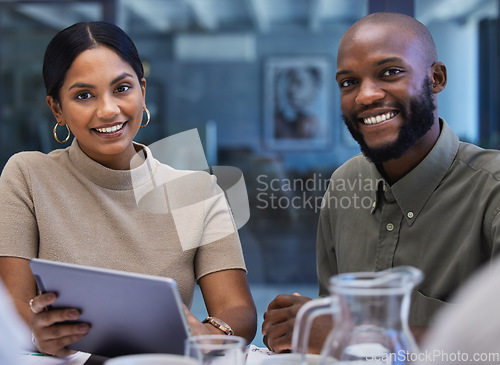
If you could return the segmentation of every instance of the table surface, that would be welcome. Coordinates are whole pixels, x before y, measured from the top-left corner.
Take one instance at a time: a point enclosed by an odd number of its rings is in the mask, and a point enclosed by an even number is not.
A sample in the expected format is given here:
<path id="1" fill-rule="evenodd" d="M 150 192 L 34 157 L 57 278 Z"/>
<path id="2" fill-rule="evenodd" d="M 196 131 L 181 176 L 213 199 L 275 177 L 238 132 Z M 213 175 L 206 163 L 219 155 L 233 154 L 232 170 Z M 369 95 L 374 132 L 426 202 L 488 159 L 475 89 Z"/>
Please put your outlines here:
<path id="1" fill-rule="evenodd" d="M 19 361 L 24 365 L 103 365 L 108 358 L 81 352 L 75 354 L 65 358 L 61 358 L 43 355 L 35 353 L 25 353 L 18 356 L 22 356 L 22 360 Z M 248 354 L 246 362 L 246 365 L 260 365 L 261 361 L 269 356 L 274 354 L 267 349 L 255 346 L 251 344 L 248 348 Z"/>

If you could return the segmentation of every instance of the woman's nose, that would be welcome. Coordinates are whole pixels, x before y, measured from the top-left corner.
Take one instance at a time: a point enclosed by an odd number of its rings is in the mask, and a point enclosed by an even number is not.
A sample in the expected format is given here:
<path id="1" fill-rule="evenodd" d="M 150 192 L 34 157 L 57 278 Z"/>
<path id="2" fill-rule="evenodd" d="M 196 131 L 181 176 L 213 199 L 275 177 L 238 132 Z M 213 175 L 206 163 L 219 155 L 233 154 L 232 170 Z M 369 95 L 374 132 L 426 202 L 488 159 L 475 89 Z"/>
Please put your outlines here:
<path id="1" fill-rule="evenodd" d="M 376 101 L 385 98 L 385 93 L 379 86 L 376 82 L 369 80 L 364 80 L 360 85 L 356 99 L 356 103 L 363 105 L 371 105 Z"/>
<path id="2" fill-rule="evenodd" d="M 111 96 L 101 96 L 100 100 L 99 101 L 97 113 L 97 117 L 101 119 L 108 120 L 113 119 L 120 111 L 118 104 L 115 99 Z"/>

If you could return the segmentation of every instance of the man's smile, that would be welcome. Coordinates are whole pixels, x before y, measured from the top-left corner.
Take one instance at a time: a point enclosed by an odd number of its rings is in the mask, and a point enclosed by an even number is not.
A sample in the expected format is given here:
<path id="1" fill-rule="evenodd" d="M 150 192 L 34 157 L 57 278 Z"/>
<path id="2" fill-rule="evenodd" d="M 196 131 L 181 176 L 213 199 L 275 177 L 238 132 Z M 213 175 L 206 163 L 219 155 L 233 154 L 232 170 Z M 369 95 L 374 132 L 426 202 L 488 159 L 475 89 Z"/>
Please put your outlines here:
<path id="1" fill-rule="evenodd" d="M 369 125 L 379 124 L 380 123 L 393 118 L 400 112 L 389 111 L 389 112 L 378 114 L 374 116 L 372 116 L 361 118 L 364 124 Z"/>

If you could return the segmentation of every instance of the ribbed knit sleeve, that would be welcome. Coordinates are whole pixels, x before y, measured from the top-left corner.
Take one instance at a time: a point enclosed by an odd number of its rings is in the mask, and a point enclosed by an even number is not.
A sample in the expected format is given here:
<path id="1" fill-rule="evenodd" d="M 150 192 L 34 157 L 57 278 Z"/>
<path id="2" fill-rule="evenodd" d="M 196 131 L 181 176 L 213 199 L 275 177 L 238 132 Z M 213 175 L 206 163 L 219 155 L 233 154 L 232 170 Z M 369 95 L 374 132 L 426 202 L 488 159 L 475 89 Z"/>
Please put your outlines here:
<path id="1" fill-rule="evenodd" d="M 195 258 L 195 272 L 197 280 L 203 276 L 213 272 L 229 269 L 239 269 L 246 270 L 241 246 L 238 234 L 229 205 L 224 193 L 218 185 L 214 176 L 210 176 L 206 189 L 206 197 L 204 201 L 204 223 L 201 243 Z"/>
<path id="2" fill-rule="evenodd" d="M 37 182 L 31 181 L 29 170 L 23 159 L 22 154 L 16 154 L 9 159 L 0 177 L 0 256 L 10 256 L 26 258 L 36 257 L 38 250 L 38 230 L 32 194 L 32 184 Z"/>

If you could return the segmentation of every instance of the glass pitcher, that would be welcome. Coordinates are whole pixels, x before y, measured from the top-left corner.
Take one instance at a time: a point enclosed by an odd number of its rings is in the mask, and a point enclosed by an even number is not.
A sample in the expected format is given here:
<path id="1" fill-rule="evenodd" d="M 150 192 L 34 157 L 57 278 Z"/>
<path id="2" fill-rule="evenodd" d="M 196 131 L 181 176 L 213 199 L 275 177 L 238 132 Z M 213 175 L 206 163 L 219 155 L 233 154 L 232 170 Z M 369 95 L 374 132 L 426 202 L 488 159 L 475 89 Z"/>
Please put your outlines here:
<path id="1" fill-rule="evenodd" d="M 412 359 L 411 354 L 416 354 L 418 350 L 416 343 L 409 329 L 408 319 L 411 291 L 423 278 L 423 271 L 409 266 L 400 266 L 379 272 L 366 272 L 339 274 L 330 278 L 329 285 L 330 296 L 313 300 L 305 304 L 297 314 L 292 340 L 292 352 L 303 354 L 304 364 L 307 363 L 305 359 L 311 326 L 314 319 L 320 315 L 329 314 L 333 315 L 334 327 L 323 344 L 320 365 L 337 364 L 401 365 L 410 363 Z"/>

